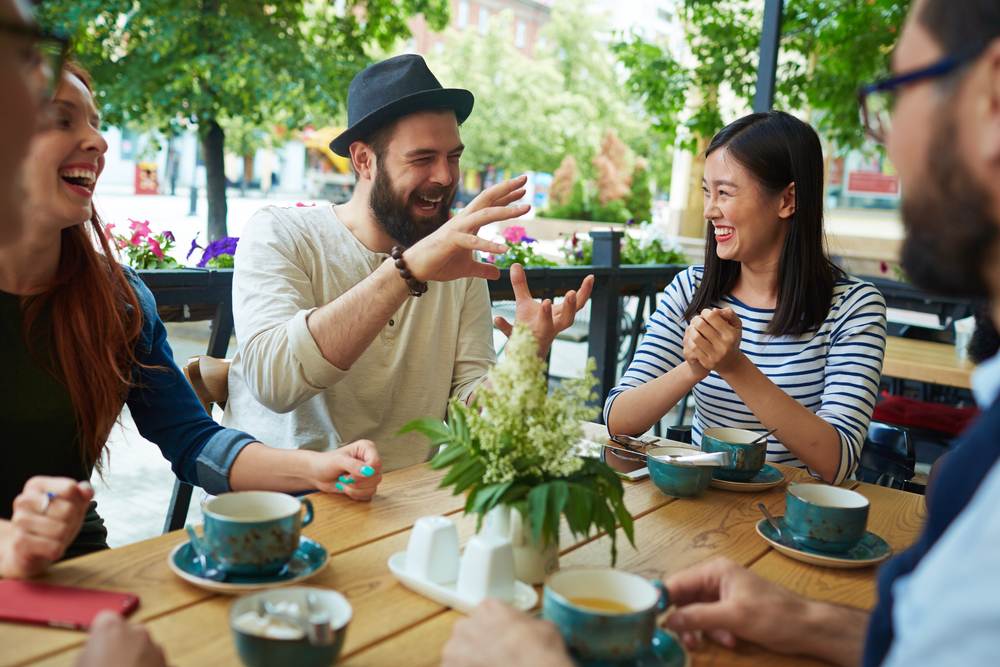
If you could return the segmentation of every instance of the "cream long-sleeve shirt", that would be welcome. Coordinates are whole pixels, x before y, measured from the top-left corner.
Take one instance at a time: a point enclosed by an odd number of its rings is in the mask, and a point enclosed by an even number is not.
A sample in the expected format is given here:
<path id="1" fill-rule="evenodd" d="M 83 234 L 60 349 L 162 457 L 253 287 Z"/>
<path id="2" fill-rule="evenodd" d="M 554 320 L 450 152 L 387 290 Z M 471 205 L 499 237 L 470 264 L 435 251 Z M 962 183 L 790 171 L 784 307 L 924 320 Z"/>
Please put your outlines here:
<path id="1" fill-rule="evenodd" d="M 449 396 L 466 399 L 485 376 L 495 359 L 488 288 L 483 279 L 467 279 L 431 284 L 429 292 L 418 298 L 409 297 L 348 371 L 327 362 L 307 327 L 306 318 L 311 311 L 336 299 L 370 275 L 388 256 L 368 250 L 338 219 L 331 206 L 301 208 L 268 207 L 256 213 L 246 225 L 237 248 L 233 289 L 233 309 L 238 347 L 229 374 L 229 398 L 222 423 L 254 434 L 262 441 L 274 447 L 325 450 L 362 438 L 374 440 L 383 458 L 383 470 L 393 470 L 427 460 L 429 449 L 426 439 L 417 435 L 397 436 L 399 429 L 410 420 L 423 417 L 445 417 Z"/>

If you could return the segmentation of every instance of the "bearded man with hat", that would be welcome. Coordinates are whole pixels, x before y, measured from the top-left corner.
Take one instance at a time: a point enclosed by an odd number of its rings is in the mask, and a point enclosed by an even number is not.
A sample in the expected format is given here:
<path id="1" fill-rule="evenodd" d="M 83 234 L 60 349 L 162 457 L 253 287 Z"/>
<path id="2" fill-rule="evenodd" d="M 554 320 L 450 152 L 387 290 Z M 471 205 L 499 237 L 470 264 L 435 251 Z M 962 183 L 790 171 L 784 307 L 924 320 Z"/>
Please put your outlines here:
<path id="1" fill-rule="evenodd" d="M 528 211 L 528 205 L 510 205 L 524 197 L 524 176 L 488 188 L 450 220 L 450 207 L 458 187 L 462 145 L 459 128 L 473 110 L 474 98 L 468 90 L 443 88 L 419 55 L 401 55 L 370 66 L 354 77 L 348 92 L 349 127 L 330 144 L 334 152 L 350 159 L 358 182 L 346 205 L 262 209 L 246 224 L 237 250 L 233 300 L 238 348 L 229 375 L 230 395 L 223 422 L 256 432 L 264 442 L 323 451 L 363 437 L 377 442 L 384 472 L 425 461 L 430 451 L 419 435 L 398 436 L 399 428 L 414 418 L 445 415 L 450 397 L 468 401 L 495 361 L 487 280 L 500 277 L 497 267 L 477 260 L 473 251 L 502 254 L 507 247 L 476 236 L 483 225 L 519 217 Z M 513 267 L 510 275 L 517 298 L 516 319 L 530 327 L 545 355 L 557 333 L 570 326 L 594 285 L 592 275 L 558 304 L 532 300 L 521 266 Z M 497 326 L 509 334 L 511 325 L 498 317 Z M 350 495 L 350 481 L 341 489 Z"/>

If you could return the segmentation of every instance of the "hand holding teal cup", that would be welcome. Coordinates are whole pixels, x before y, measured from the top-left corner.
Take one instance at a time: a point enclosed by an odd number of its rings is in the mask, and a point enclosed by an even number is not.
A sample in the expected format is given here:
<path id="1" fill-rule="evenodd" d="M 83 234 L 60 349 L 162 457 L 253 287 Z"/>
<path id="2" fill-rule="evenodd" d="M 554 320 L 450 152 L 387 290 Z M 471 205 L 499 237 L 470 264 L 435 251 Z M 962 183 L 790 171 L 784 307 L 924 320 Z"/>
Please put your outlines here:
<path id="1" fill-rule="evenodd" d="M 542 617 L 556 625 L 571 653 L 580 660 L 622 660 L 634 658 L 649 652 L 654 641 L 658 615 L 667 609 L 669 602 L 667 590 L 659 580 L 649 580 L 634 574 L 606 568 L 573 568 L 556 572 L 547 579 L 544 589 Z"/>
<path id="2" fill-rule="evenodd" d="M 312 503 L 307 499 L 300 499 L 285 493 L 261 491 L 225 493 L 208 501 L 203 507 L 204 531 L 199 544 L 193 546 L 227 574 L 243 576 L 268 576 L 276 574 L 290 561 L 299 545 L 302 528 L 312 522 L 314 514 Z"/>
<path id="3" fill-rule="evenodd" d="M 786 510 L 783 520 L 788 532 L 797 543 L 808 548 L 831 553 L 842 553 L 848 551 L 864 537 L 869 513 L 869 500 L 859 493 L 838 487 L 812 483 L 790 485 L 786 492 Z"/>
<path id="4" fill-rule="evenodd" d="M 706 452 L 718 452 L 727 451 L 733 453 L 732 465 L 715 468 L 713 475 L 718 479 L 739 482 L 748 482 L 756 476 L 764 466 L 767 452 L 766 438 L 755 443 L 753 441 L 759 439 L 762 435 L 752 431 L 734 428 L 708 428 L 702 433 L 701 449 Z"/>

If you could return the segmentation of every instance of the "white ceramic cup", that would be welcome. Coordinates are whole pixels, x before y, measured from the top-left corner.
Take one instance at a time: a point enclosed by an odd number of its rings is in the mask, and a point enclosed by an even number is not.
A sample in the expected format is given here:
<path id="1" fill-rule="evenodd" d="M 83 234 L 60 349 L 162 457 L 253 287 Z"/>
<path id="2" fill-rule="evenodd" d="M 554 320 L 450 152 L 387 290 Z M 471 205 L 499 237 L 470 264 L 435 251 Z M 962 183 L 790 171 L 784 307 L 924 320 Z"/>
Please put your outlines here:
<path id="1" fill-rule="evenodd" d="M 424 516 L 416 521 L 411 532 L 406 555 L 406 571 L 412 576 L 439 584 L 449 583 L 455 581 L 459 568 L 459 545 L 456 525 L 452 520 L 442 516 Z"/>
<path id="2" fill-rule="evenodd" d="M 513 549 L 510 540 L 492 535 L 475 535 L 467 543 L 460 564 L 457 585 L 457 594 L 462 598 L 476 605 L 485 598 L 494 598 L 509 602 L 513 600 L 515 579 Z"/>

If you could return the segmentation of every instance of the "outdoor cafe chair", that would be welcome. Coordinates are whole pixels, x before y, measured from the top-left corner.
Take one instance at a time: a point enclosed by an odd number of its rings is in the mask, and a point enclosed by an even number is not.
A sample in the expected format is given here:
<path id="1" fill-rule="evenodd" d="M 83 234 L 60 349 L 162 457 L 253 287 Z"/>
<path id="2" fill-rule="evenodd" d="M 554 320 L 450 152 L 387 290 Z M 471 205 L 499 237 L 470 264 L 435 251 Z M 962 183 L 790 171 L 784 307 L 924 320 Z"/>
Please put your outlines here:
<path id="1" fill-rule="evenodd" d="M 228 398 L 228 376 L 231 360 L 214 358 L 206 355 L 201 355 L 190 358 L 182 370 L 188 381 L 192 386 L 199 400 L 207 413 L 211 416 L 213 404 L 224 409 Z M 183 527 L 186 519 L 193 490 L 192 485 L 175 479 L 164 527 L 164 533 Z"/>

